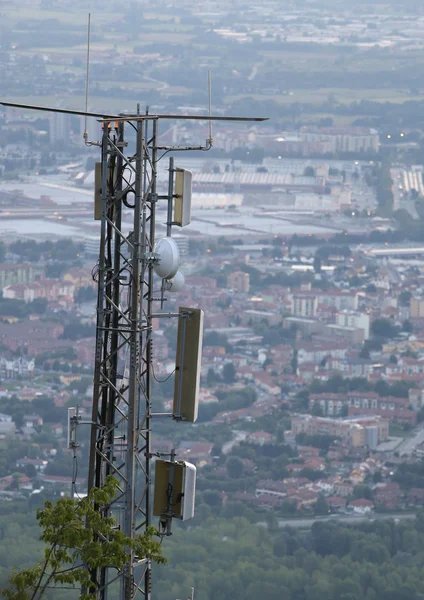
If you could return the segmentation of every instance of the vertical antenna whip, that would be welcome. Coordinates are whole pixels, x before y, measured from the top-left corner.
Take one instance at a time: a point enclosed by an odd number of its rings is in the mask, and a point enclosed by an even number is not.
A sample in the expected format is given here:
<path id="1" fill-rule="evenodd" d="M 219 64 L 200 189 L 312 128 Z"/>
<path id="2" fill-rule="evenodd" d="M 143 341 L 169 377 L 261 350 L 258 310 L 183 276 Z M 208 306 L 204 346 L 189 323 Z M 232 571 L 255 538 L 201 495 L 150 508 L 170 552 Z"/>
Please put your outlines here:
<path id="1" fill-rule="evenodd" d="M 91 12 L 88 15 L 88 20 L 87 43 L 87 50 L 86 73 L 86 79 L 85 102 L 85 112 L 88 113 L 88 105 L 89 83 L 89 74 L 90 52 L 90 46 L 91 24 Z M 85 115 L 85 123 L 84 132 L 83 136 L 86 144 L 88 140 L 87 123 L 87 115 Z"/>
<path id="2" fill-rule="evenodd" d="M 212 71 L 208 70 L 208 102 L 209 106 L 208 107 L 209 113 L 209 117 L 211 117 L 211 72 Z M 210 147 L 212 146 L 213 139 L 212 134 L 212 121 L 213 120 L 209 119 L 209 138 L 207 142 Z"/>

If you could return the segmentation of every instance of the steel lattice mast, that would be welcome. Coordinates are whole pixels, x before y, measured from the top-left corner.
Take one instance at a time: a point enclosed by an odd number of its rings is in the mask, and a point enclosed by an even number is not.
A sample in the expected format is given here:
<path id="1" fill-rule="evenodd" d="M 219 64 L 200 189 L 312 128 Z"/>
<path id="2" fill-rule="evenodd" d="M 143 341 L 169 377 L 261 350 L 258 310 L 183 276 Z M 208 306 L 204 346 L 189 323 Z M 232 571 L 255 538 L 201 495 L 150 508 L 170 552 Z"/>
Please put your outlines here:
<path id="1" fill-rule="evenodd" d="M 151 395 L 151 345 L 153 290 L 153 263 L 151 257 L 155 239 L 156 172 L 158 119 L 146 119 L 133 123 L 136 130 L 136 149 L 133 155 L 126 155 L 127 144 L 124 138 L 124 121 L 103 123 L 102 154 L 102 203 L 100 252 L 97 276 L 98 286 L 96 345 L 88 487 L 101 487 L 107 475 L 112 474 L 119 480 L 119 494 L 112 504 L 101 509 L 106 516 L 113 510 L 124 533 L 132 538 L 150 525 L 150 473 L 151 451 L 150 447 Z M 150 598 L 151 564 L 146 560 L 139 561 L 132 553 L 131 558 L 123 572 L 117 572 L 113 568 L 103 569 L 92 573 L 93 582 L 97 586 L 99 599 L 106 599 L 109 586 L 119 577 L 121 585 L 120 598 L 128 600 L 138 595 Z M 132 212 L 132 225 L 129 232 L 123 232 L 122 213 L 124 208 Z"/>

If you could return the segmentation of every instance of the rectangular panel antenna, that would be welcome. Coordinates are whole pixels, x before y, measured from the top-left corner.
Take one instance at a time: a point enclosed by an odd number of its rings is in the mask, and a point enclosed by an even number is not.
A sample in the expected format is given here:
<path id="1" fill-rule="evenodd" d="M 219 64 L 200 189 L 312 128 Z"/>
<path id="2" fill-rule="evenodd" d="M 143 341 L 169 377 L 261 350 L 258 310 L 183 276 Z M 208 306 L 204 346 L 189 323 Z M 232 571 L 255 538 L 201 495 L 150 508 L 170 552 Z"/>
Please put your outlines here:
<path id="1" fill-rule="evenodd" d="M 95 174 L 94 197 L 94 220 L 101 220 L 102 212 L 102 163 L 96 161 L 95 166 Z"/>
<path id="2" fill-rule="evenodd" d="M 156 460 L 155 467 L 154 501 L 153 506 L 153 515 L 161 517 L 166 516 L 177 518 L 185 521 L 194 517 L 196 472 L 196 467 L 191 463 L 183 461 Z M 170 505 L 171 507 L 172 515 L 168 514 Z"/>
<path id="3" fill-rule="evenodd" d="M 190 422 L 196 422 L 198 414 L 198 403 L 200 383 L 201 360 L 203 335 L 204 312 L 200 309 L 180 307 L 179 311 L 176 358 L 176 373 L 175 377 L 173 411 L 174 418 Z"/>
<path id="4" fill-rule="evenodd" d="M 78 422 L 77 420 L 78 414 L 78 409 L 75 407 L 69 407 L 68 410 L 68 417 L 67 440 L 67 445 L 68 449 L 77 448 L 76 434 L 76 430 Z"/>
<path id="5" fill-rule="evenodd" d="M 192 181 L 192 172 L 185 169 L 176 169 L 175 186 L 175 195 L 176 195 L 174 207 L 174 224 L 183 227 L 191 223 Z"/>

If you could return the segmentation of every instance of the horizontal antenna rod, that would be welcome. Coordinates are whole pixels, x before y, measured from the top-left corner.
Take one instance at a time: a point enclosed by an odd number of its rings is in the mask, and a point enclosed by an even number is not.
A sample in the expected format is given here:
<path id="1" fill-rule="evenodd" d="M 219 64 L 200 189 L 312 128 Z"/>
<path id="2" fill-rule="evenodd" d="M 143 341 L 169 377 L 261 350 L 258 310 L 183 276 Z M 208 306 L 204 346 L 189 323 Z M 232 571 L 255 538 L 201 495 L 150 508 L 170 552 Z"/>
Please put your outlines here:
<path id="1" fill-rule="evenodd" d="M 145 115 L 131 115 L 125 116 L 74 110 L 24 104 L 0 101 L 0 105 L 30 110 L 35 110 L 81 116 L 95 117 L 104 122 L 109 122 L 110 120 L 123 121 L 138 121 L 162 119 L 195 120 L 233 121 L 249 121 L 260 122 L 268 120 L 270 118 L 256 117 L 242 117 L 220 116 L 198 115 L 175 115 L 171 114 Z"/>
<path id="2" fill-rule="evenodd" d="M 149 115 L 121 116 L 115 119 L 118 121 L 140 121 L 162 119 L 197 120 L 201 120 L 208 121 L 206 120 L 223 121 L 251 121 L 260 122 L 268 120 L 270 118 L 258 117 L 219 116 L 199 115 L 166 114 L 147 114 Z M 108 122 L 112 119 L 106 117 L 99 120 L 102 122 Z"/>
<path id="3" fill-rule="evenodd" d="M 86 116 L 100 118 L 104 118 L 115 119 L 119 117 L 116 115 L 112 115 L 105 113 L 95 113 L 91 112 L 56 108 L 44 106 L 31 105 L 16 103 L 0 101 L 0 105 L 6 106 L 24 109 L 31 110 L 35 110 L 67 114 L 81 116 Z"/>

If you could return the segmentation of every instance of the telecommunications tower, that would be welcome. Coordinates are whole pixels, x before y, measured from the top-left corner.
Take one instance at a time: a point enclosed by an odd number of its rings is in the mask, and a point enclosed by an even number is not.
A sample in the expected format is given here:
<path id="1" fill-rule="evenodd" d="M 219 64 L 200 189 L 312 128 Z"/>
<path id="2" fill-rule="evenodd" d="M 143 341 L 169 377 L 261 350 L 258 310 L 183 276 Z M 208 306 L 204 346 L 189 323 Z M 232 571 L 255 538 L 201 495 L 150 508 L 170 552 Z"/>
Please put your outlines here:
<path id="1" fill-rule="evenodd" d="M 211 121 L 265 121 L 263 118 L 228 117 L 205 115 L 161 115 L 138 112 L 134 115 L 94 113 L 2 102 L 2 105 L 34 110 L 41 110 L 97 118 L 101 122 L 102 141 L 85 143 L 100 146 L 101 159 L 96 168 L 94 218 L 100 220 L 100 250 L 95 276 L 98 285 L 95 359 L 88 481 L 88 488 L 101 487 L 108 474 L 119 480 L 119 492 L 110 505 L 97 507 L 102 515 L 115 517 L 118 526 L 131 538 L 146 531 L 155 516 L 159 517 L 159 535 L 170 535 L 172 518 L 186 519 L 193 516 L 194 504 L 195 470 L 193 466 L 177 459 L 174 450 L 168 455 L 152 455 L 151 443 L 152 423 L 155 418 L 170 417 L 177 421 L 195 422 L 197 415 L 203 312 L 196 308 L 182 307 L 174 314 L 163 309 L 167 293 L 180 291 L 185 278 L 179 270 L 179 250 L 171 235 L 174 226 L 182 227 L 190 222 L 191 172 L 174 167 L 174 158 L 170 156 L 168 165 L 169 175 L 166 193 L 159 194 L 157 187 L 158 166 L 165 154 L 187 150 L 208 150 L 212 145 Z M 173 409 L 168 413 L 156 412 L 152 396 L 152 381 L 154 377 L 152 334 L 155 319 L 172 318 L 178 319 L 178 331 Z M 138 598 L 151 599 L 152 579 L 150 561 L 131 552 L 130 559 L 122 570 L 112 565 L 92 572 L 91 576 L 98 600 L 132 600 Z M 159 142 L 160 121 L 179 119 L 209 122 L 209 137 L 204 146 L 191 147 L 161 146 Z M 156 215 L 163 205 L 166 213 L 166 235 L 157 240 Z M 75 431 L 79 416 L 71 411 L 69 445 L 75 444 Z M 152 461 L 156 458 L 155 486 L 152 485 Z"/>

